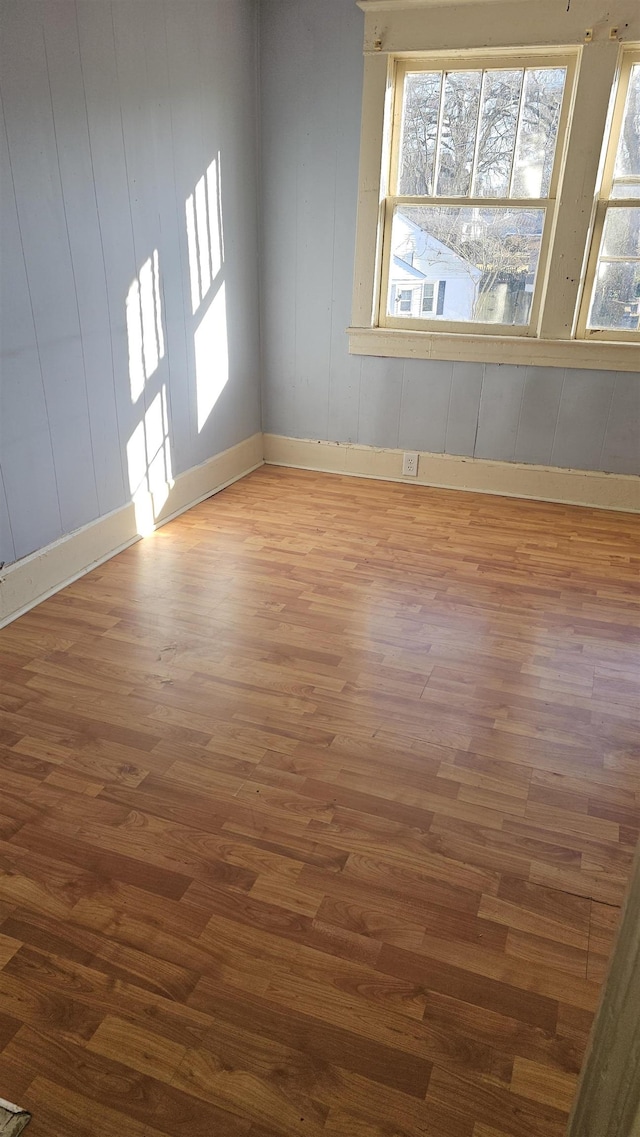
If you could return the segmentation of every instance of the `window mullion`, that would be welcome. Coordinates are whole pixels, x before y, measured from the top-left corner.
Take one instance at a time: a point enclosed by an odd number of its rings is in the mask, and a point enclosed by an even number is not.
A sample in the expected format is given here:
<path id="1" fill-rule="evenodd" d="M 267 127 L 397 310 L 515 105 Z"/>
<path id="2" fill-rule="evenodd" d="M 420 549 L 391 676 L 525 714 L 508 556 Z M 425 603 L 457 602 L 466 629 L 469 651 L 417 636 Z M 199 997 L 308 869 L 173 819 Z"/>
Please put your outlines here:
<path id="1" fill-rule="evenodd" d="M 539 334 L 544 339 L 570 339 L 574 333 L 576 315 L 584 270 L 585 254 L 592 222 L 601 149 L 593 141 L 604 136 L 611 90 L 616 76 L 619 47 L 617 41 L 601 40 L 583 48 L 575 89 L 571 126 L 565 152 L 552 231 Z"/>
<path id="2" fill-rule="evenodd" d="M 442 144 L 442 125 L 444 114 L 445 86 L 446 82 L 446 71 L 441 71 L 441 81 L 440 98 L 438 114 L 436 141 L 436 152 L 434 156 L 434 166 L 433 187 L 434 193 L 436 192 L 439 178 Z"/>
<path id="3" fill-rule="evenodd" d="M 472 192 L 475 187 L 475 181 L 479 151 L 480 141 L 480 124 L 486 80 L 487 72 L 483 70 L 476 120 L 476 126 L 474 150 L 469 187 Z"/>
<path id="4" fill-rule="evenodd" d="M 515 160 L 520 140 L 523 116 L 526 74 L 526 69 L 522 70 L 522 80 L 520 90 L 520 96 L 517 121 L 511 160 L 508 188 L 508 194 L 511 195 L 513 187 L 513 181 L 515 166 Z"/>

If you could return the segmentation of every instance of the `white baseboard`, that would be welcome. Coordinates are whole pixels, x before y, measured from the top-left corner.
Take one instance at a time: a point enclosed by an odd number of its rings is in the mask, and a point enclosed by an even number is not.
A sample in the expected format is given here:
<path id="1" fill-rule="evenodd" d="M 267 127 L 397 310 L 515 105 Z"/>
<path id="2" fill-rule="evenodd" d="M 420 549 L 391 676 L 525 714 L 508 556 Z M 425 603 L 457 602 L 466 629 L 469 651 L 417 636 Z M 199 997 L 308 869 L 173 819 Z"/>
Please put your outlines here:
<path id="1" fill-rule="evenodd" d="M 256 434 L 176 477 L 161 508 L 150 525 L 142 530 L 140 522 L 141 515 L 153 516 L 153 503 L 150 495 L 122 507 L 69 534 L 46 547 L 8 566 L 0 575 L 0 629 L 42 601 L 140 539 L 143 534 L 166 523 L 185 511 L 238 480 L 263 464 L 262 433 Z"/>
<path id="2" fill-rule="evenodd" d="M 419 470 L 417 478 L 402 476 L 402 451 L 354 444 L 341 444 L 258 433 L 177 477 L 151 527 L 157 528 L 265 463 L 363 477 L 636 513 L 640 512 L 640 478 L 634 476 L 538 466 L 423 452 L 419 454 Z M 143 534 L 139 515 L 149 513 L 153 503 L 147 498 L 112 512 L 11 565 L 0 574 L 0 628 L 141 538 Z"/>
<path id="3" fill-rule="evenodd" d="M 640 478 L 631 475 L 615 474 L 479 459 L 445 454 L 419 453 L 418 477 L 402 476 L 402 451 L 355 444 L 342 444 L 264 434 L 264 461 L 271 464 L 423 485 L 635 513 L 640 511 Z"/>

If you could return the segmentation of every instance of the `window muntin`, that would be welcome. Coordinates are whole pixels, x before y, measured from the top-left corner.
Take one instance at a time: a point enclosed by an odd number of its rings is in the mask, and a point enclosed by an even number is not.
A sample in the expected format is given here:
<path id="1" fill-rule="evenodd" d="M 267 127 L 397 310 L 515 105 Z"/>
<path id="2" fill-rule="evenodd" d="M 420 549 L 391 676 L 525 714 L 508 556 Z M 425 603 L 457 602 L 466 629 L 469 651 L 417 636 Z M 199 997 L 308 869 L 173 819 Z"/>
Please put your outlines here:
<path id="1" fill-rule="evenodd" d="M 412 328 L 432 325 L 444 330 L 534 335 L 552 220 L 573 67 L 572 58 L 512 57 L 443 64 L 397 60 L 389 184 L 391 193 L 385 200 L 380 325 Z M 437 274 L 447 286 L 447 299 L 437 312 L 427 306 L 401 314 L 395 301 L 399 262 L 405 260 L 429 279 Z"/>
<path id="2" fill-rule="evenodd" d="M 587 337 L 625 339 L 637 338 L 640 327 L 640 53 L 628 55 L 623 65 L 604 167 L 600 196 L 597 209 L 579 331 Z"/>

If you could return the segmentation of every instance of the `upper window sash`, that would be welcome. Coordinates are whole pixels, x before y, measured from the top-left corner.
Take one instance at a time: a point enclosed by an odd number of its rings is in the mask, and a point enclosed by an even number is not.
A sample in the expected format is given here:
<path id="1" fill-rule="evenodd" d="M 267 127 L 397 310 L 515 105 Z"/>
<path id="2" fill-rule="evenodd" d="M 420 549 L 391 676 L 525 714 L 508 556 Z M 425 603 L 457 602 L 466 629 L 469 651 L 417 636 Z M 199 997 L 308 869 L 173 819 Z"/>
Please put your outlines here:
<path id="1" fill-rule="evenodd" d="M 394 61 L 392 127 L 390 133 L 389 175 L 387 181 L 389 193 L 398 196 L 423 196 L 431 198 L 452 196 L 461 199 L 473 197 L 489 201 L 501 198 L 512 200 L 540 197 L 555 198 L 560 174 L 562 146 L 566 131 L 576 66 L 576 52 L 554 52 L 546 48 L 537 53 L 522 54 L 501 52 L 448 55 L 437 54 L 415 58 L 396 57 Z M 495 195 L 481 192 L 473 193 L 480 153 L 480 116 L 485 92 L 480 89 L 478 99 L 477 126 L 469 191 L 451 195 L 441 192 L 435 183 L 432 191 L 421 194 L 412 194 L 400 184 L 401 178 L 399 168 L 401 152 L 405 83 L 407 75 L 437 73 L 442 73 L 442 86 L 438 96 L 441 114 L 445 103 L 444 81 L 448 72 L 480 73 L 482 80 L 483 73 L 536 70 L 565 69 L 565 75 L 560 113 L 556 129 L 556 143 L 549 187 L 545 194 L 524 194 L 515 192 L 516 171 L 511 167 L 507 192 Z M 527 93 L 521 90 L 518 94 L 519 113 L 513 147 L 514 159 L 523 127 L 523 114 Z M 441 173 L 442 145 L 434 156 L 435 174 Z"/>

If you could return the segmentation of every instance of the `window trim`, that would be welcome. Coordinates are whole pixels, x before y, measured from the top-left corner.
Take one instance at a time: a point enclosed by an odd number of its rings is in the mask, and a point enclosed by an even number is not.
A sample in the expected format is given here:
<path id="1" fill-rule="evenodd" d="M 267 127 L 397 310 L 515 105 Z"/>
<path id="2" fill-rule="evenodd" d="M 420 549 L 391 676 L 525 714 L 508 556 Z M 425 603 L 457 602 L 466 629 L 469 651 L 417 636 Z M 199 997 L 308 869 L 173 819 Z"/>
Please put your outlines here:
<path id="1" fill-rule="evenodd" d="M 349 332 L 349 350 L 354 354 L 498 362 L 640 371 L 640 355 L 637 342 L 617 339 L 576 338 L 578 306 L 587 268 L 585 251 L 593 228 L 595 195 L 602 146 L 589 144 L 588 137 L 604 137 L 622 50 L 631 42 L 640 42 L 640 9 L 635 0 L 613 0 L 608 18 L 626 29 L 624 44 L 603 25 L 600 0 L 585 0 L 568 11 L 555 0 L 491 0 L 356 0 L 365 13 L 363 106 L 352 320 Z M 563 176 L 553 224 L 554 255 L 546 267 L 545 294 L 559 299 L 545 306 L 535 335 L 503 334 L 505 327 L 493 325 L 491 334 L 445 330 L 439 320 L 437 330 L 381 327 L 378 321 L 381 288 L 382 224 L 387 176 L 383 159 L 389 155 L 394 59 L 442 55 L 528 55 L 576 53 L 577 68 L 571 103 L 572 126 L 563 157 Z M 519 43 L 513 44 L 513 29 L 517 22 Z M 585 25 L 594 24 L 585 44 Z M 491 44 L 479 53 L 476 44 Z"/>

